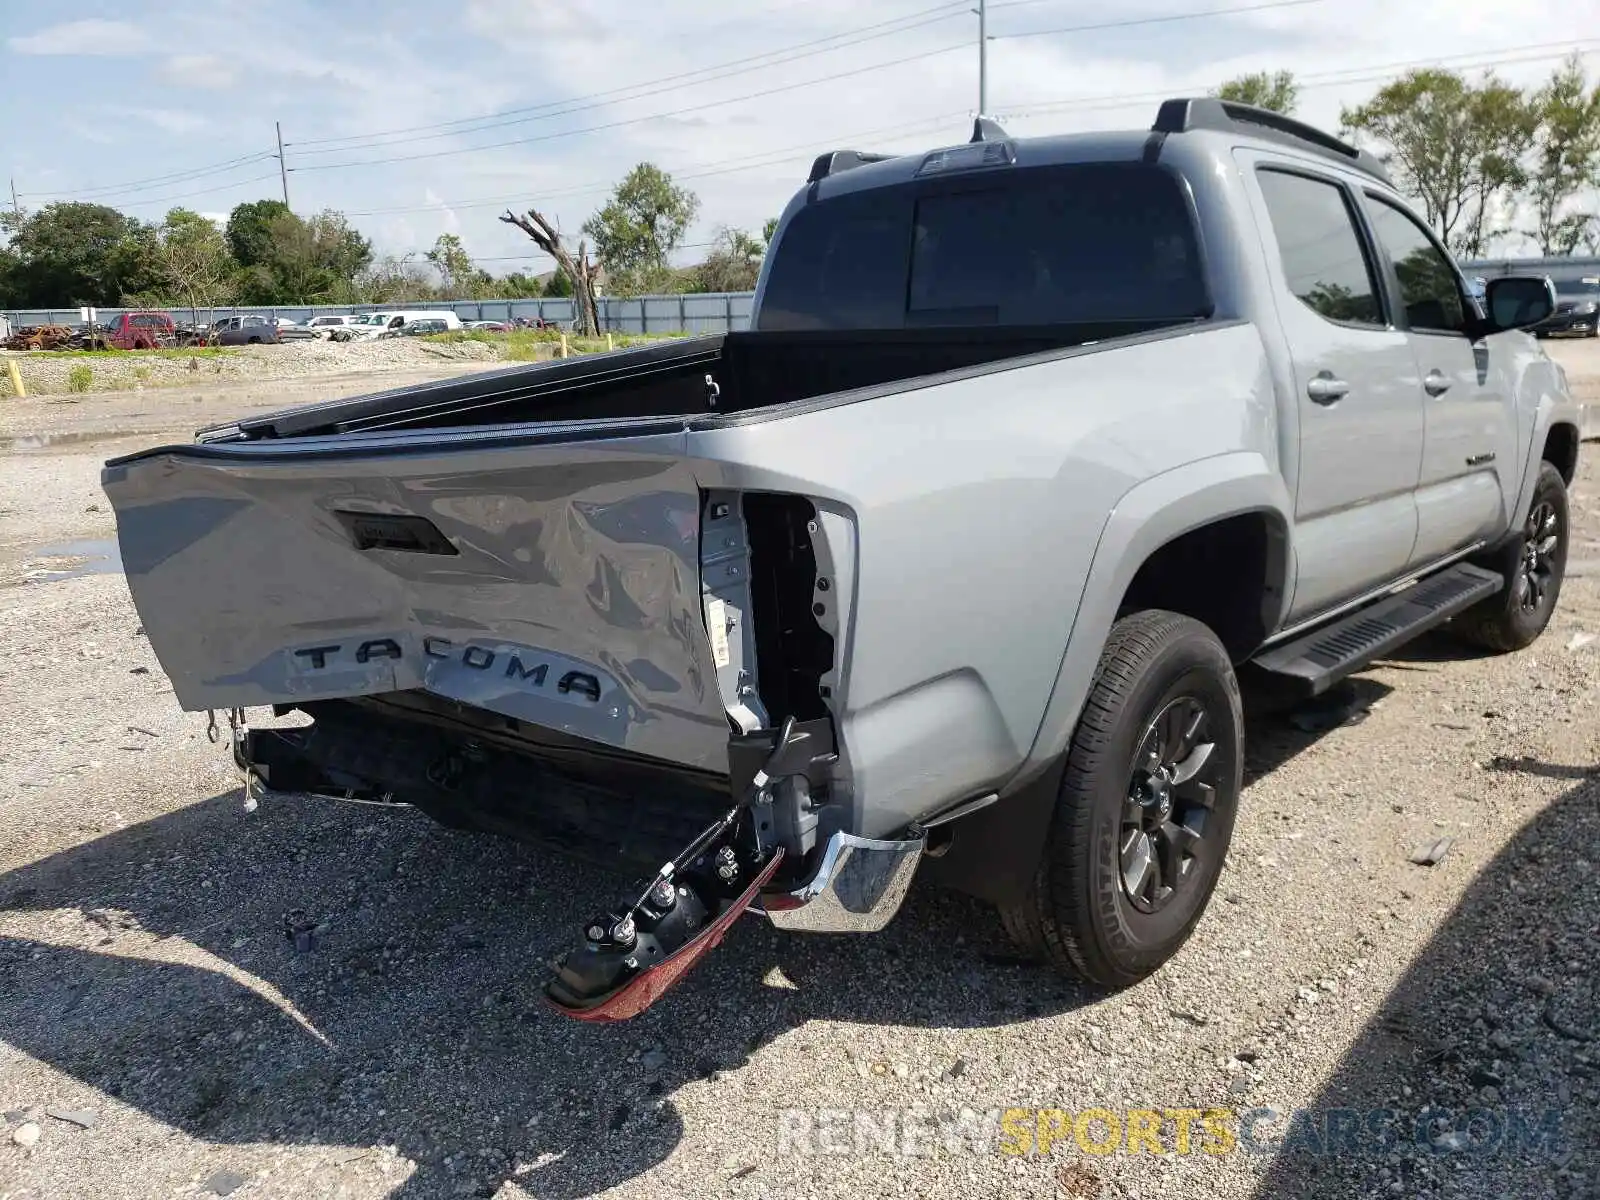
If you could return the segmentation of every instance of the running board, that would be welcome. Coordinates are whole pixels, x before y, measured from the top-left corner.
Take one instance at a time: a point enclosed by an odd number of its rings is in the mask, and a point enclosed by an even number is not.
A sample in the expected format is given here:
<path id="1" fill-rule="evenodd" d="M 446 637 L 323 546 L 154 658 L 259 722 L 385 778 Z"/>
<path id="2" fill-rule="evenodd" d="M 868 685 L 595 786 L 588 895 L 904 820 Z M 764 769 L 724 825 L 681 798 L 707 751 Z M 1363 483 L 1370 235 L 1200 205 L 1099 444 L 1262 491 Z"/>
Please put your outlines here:
<path id="1" fill-rule="evenodd" d="M 1400 592 L 1387 595 L 1342 618 L 1261 653 L 1252 660 L 1257 667 L 1291 683 L 1305 697 L 1320 695 L 1335 683 L 1504 587 L 1503 576 L 1463 562 L 1426 578 Z"/>

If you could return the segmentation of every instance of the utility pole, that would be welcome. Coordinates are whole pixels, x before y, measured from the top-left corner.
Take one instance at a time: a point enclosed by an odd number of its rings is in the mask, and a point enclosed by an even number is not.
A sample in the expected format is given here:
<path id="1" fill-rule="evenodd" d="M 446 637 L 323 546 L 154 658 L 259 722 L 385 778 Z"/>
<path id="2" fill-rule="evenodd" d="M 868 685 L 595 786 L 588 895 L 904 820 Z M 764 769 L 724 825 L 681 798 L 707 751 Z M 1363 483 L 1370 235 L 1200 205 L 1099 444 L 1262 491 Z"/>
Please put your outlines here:
<path id="1" fill-rule="evenodd" d="M 20 218 L 20 206 L 18 200 L 14 177 L 12 177 L 9 182 L 14 214 Z"/>
<path id="2" fill-rule="evenodd" d="M 979 83 L 978 116 L 985 116 L 988 110 L 987 99 L 987 46 L 986 23 L 986 0 L 978 0 L 978 7 L 975 11 L 978 17 L 979 45 Z"/>
<path id="3" fill-rule="evenodd" d="M 282 185 L 283 199 L 286 208 L 289 207 L 289 196 L 287 184 L 287 177 L 281 132 L 281 122 L 274 121 L 277 141 L 277 156 L 280 166 L 280 177 Z"/>

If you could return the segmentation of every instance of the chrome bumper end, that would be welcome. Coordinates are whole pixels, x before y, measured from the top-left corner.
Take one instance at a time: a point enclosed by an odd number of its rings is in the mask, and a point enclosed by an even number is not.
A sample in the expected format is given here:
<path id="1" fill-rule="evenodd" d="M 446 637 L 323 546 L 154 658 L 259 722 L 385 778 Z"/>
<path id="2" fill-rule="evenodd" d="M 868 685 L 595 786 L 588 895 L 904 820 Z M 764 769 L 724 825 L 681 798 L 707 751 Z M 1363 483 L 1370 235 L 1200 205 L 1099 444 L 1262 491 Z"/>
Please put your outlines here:
<path id="1" fill-rule="evenodd" d="M 762 895 L 761 906 L 776 927 L 796 932 L 873 932 L 884 928 L 898 911 L 926 846 L 926 832 L 913 827 L 913 836 L 896 840 L 868 839 L 842 832 L 833 834 L 825 845 L 818 867 L 810 879 L 792 891 Z"/>

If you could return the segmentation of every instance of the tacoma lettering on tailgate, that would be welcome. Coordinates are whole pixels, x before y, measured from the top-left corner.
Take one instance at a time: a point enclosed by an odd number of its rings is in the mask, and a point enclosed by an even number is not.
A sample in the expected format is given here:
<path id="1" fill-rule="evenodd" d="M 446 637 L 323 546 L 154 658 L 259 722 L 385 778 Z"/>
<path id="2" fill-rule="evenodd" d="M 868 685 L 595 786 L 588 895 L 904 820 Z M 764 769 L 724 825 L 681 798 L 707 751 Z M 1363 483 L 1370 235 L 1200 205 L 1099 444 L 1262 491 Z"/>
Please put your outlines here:
<path id="1" fill-rule="evenodd" d="M 427 658 L 455 663 L 474 671 L 500 673 L 504 678 L 529 690 L 546 689 L 555 674 L 548 656 L 525 648 L 492 648 L 475 644 L 458 645 L 443 637 L 429 636 L 422 639 L 422 652 Z M 305 647 L 291 651 L 291 655 L 305 671 L 321 671 L 350 663 L 365 664 L 380 659 L 404 660 L 405 654 L 399 641 L 392 638 L 377 638 L 354 643 L 336 643 Z M 598 705 L 604 692 L 597 674 L 568 668 L 555 677 L 553 685 L 558 695 L 583 699 Z"/>

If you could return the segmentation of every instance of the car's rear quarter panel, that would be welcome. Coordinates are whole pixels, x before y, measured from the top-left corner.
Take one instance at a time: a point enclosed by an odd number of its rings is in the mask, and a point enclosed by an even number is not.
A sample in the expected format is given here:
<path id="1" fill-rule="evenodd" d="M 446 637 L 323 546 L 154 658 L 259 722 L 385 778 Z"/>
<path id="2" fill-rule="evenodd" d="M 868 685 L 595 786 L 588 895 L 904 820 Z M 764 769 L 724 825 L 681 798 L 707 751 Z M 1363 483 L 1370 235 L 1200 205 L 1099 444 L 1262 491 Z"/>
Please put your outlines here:
<path id="1" fill-rule="evenodd" d="M 952 381 L 870 393 L 871 399 L 796 406 L 799 411 L 691 431 L 687 448 L 703 477 L 726 487 L 797 492 L 812 497 L 853 538 L 854 581 L 842 644 L 848 667 L 834 700 L 843 757 L 863 833 L 884 835 L 947 804 L 1008 782 L 1030 761 L 1054 692 L 1087 685 L 1087 679 L 1063 678 L 1063 659 L 1096 557 L 1121 559 L 1128 545 L 1102 546 L 1102 533 L 1131 489 L 1181 467 L 1217 459 L 1224 475 L 1250 478 L 1227 503 L 1286 508 L 1276 459 L 1275 399 L 1259 335 L 1250 324 L 1232 323 L 998 364 Z M 1157 532 L 1222 515 L 1175 494 L 1166 512 L 1147 514 L 1146 526 Z M 1085 632 L 1099 646 L 1104 630 Z"/>

